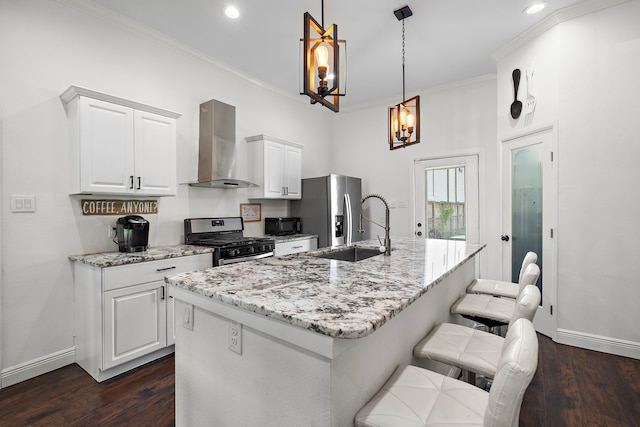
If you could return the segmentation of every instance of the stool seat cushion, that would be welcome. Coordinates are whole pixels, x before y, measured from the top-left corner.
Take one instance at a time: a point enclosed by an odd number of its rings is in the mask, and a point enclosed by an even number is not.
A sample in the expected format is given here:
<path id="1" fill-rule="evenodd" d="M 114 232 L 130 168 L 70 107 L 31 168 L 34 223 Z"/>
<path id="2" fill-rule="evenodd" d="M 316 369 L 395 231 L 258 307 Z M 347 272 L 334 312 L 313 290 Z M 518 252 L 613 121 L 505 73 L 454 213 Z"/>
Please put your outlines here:
<path id="1" fill-rule="evenodd" d="M 467 292 L 472 293 L 487 294 L 510 298 L 517 298 L 521 287 L 516 283 L 500 281 L 488 279 L 476 279 L 471 282 L 467 289 Z"/>
<path id="2" fill-rule="evenodd" d="M 448 323 L 443 323 L 438 325 L 421 341 L 414 348 L 413 353 L 416 358 L 424 358 L 434 360 L 466 370 L 481 374 L 490 377 L 494 377 L 500 356 L 504 339 L 497 335 L 460 325 Z"/>
<path id="3" fill-rule="evenodd" d="M 535 285 L 540 275 L 540 268 L 534 263 L 529 263 L 521 272 L 519 282 L 515 283 L 488 279 L 475 279 L 467 288 L 467 292 L 472 293 L 487 294 L 500 297 L 517 298 L 521 291 L 528 285 Z"/>
<path id="4" fill-rule="evenodd" d="M 450 313 L 457 314 L 480 318 L 484 318 L 506 324 L 510 322 L 516 306 L 516 300 L 508 298 L 500 298 L 489 295 L 481 294 L 466 294 L 451 306 Z"/>
<path id="5" fill-rule="evenodd" d="M 401 365 L 375 396 L 356 414 L 355 427 L 391 426 L 398 427 L 421 427 L 432 426 L 463 427 L 482 426 L 489 399 L 489 393 L 474 386 L 428 370 L 413 366 Z"/>

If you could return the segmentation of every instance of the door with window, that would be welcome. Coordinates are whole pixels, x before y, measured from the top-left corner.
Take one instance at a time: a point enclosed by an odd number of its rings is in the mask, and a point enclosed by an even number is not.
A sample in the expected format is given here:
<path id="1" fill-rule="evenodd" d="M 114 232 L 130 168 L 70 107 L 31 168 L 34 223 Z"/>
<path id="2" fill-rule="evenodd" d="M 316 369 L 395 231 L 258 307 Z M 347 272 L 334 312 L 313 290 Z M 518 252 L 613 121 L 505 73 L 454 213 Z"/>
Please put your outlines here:
<path id="1" fill-rule="evenodd" d="M 465 240 L 471 242 L 479 242 L 479 225 L 478 202 L 479 194 L 478 159 L 477 155 L 432 159 L 420 159 L 414 161 L 414 176 L 416 193 L 414 231 L 418 237 L 454 240 Z"/>
<path id="2" fill-rule="evenodd" d="M 554 131 L 552 127 L 541 131 L 502 141 L 502 215 L 503 281 L 517 282 L 523 258 L 528 251 L 536 252 L 541 273 L 537 283 L 542 295 L 542 300 L 534 320 L 537 331 L 554 338 L 556 329 L 554 311 L 556 295 L 555 274 L 555 196 L 556 171 L 553 159 L 554 151 Z"/>

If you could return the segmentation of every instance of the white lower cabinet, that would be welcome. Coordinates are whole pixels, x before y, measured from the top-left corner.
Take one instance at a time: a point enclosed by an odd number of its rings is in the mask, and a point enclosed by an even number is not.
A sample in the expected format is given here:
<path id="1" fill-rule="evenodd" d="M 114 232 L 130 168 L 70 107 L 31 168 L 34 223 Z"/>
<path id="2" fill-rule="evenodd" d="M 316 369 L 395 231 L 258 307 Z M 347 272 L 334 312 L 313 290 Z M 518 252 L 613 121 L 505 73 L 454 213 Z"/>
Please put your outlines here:
<path id="1" fill-rule="evenodd" d="M 102 268 L 79 262 L 74 263 L 75 297 L 75 336 L 76 362 L 99 382 L 173 352 L 175 337 L 173 298 L 168 297 L 164 276 L 212 267 L 212 253 L 202 254 Z"/>
<path id="2" fill-rule="evenodd" d="M 283 256 L 302 252 L 306 252 L 312 250 L 317 249 L 317 237 L 309 237 L 309 238 L 283 242 L 276 242 L 274 252 L 274 256 Z"/>
<path id="3" fill-rule="evenodd" d="M 103 368 L 108 369 L 139 357 L 167 346 L 166 295 L 164 282 L 159 281 L 141 285 L 127 287 L 111 291 L 104 292 L 103 303 L 104 325 L 103 348 Z"/>

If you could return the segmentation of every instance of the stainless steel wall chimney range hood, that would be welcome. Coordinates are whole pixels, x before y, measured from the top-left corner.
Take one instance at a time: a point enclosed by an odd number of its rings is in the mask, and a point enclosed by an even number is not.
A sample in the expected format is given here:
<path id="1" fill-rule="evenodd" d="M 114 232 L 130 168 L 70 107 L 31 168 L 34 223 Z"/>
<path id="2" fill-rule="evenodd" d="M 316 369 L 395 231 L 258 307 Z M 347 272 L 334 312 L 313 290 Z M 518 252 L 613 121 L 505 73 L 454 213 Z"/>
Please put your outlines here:
<path id="1" fill-rule="evenodd" d="M 215 188 L 247 188 L 257 186 L 249 181 L 237 179 L 235 174 L 236 160 L 236 138 L 235 107 L 216 100 L 211 100 L 200 104 L 199 134 L 198 180 L 196 183 L 190 183 L 191 186 Z"/>

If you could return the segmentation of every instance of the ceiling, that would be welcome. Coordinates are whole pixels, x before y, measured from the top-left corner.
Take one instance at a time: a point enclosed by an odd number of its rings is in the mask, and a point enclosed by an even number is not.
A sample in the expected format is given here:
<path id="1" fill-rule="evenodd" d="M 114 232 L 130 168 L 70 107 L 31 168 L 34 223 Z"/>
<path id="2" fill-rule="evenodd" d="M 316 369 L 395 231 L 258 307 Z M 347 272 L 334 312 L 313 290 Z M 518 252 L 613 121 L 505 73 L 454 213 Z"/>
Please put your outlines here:
<path id="1" fill-rule="evenodd" d="M 393 97 L 395 103 L 401 101 L 402 93 L 402 24 L 392 12 L 408 3 L 414 14 L 405 20 L 406 47 L 405 64 L 407 98 L 413 96 L 417 90 L 494 73 L 495 67 L 491 54 L 555 11 L 586 0 L 547 0 L 547 7 L 536 15 L 527 15 L 522 12 L 534 0 L 325 0 L 324 5 L 324 27 L 337 24 L 339 38 L 347 40 L 347 75 L 346 96 L 340 99 L 341 108 Z M 300 38 L 303 32 L 303 15 L 307 10 L 322 25 L 322 0 L 92 0 L 103 6 L 165 34 L 242 72 L 292 95 L 299 95 L 300 57 Z M 239 9 L 241 16 L 234 21 L 226 17 L 222 10 L 230 3 Z"/>

